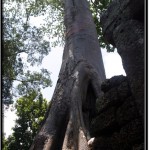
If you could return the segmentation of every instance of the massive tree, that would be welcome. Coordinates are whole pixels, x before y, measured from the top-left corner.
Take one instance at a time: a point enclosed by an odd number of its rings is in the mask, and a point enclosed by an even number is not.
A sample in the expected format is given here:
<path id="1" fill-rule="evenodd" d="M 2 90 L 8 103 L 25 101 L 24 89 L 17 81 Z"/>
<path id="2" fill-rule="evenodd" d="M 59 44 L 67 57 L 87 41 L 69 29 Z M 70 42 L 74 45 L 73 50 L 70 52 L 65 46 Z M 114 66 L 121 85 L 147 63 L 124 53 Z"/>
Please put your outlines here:
<path id="1" fill-rule="evenodd" d="M 62 64 L 57 83 L 52 99 L 50 108 L 45 121 L 39 132 L 35 138 L 30 150 L 59 150 L 63 149 L 65 150 L 70 149 L 81 150 L 85 150 L 89 149 L 87 142 L 91 137 L 89 132 L 90 124 L 91 120 L 94 115 L 95 111 L 95 105 L 96 99 L 102 95 L 102 93 L 100 89 L 101 83 L 105 78 L 105 73 L 102 58 L 101 52 L 99 46 L 99 42 L 97 37 L 96 28 L 89 7 L 87 0 L 65 0 L 64 3 L 65 14 L 64 21 L 66 29 L 65 36 L 65 46 L 63 56 Z"/>

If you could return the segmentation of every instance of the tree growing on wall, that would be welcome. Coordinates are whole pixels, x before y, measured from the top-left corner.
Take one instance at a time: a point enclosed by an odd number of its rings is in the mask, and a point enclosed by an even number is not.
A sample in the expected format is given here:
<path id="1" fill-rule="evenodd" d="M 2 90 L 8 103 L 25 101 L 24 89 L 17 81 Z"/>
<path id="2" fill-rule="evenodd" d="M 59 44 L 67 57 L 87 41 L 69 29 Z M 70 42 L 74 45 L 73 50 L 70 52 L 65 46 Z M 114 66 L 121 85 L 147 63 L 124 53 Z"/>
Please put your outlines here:
<path id="1" fill-rule="evenodd" d="M 51 107 L 44 124 L 39 132 L 36 136 L 30 150 L 49 150 L 74 149 L 79 150 L 83 149 L 85 150 L 89 149 L 87 142 L 91 137 L 89 132 L 90 122 L 95 112 L 95 102 L 97 98 L 101 96 L 102 93 L 100 88 L 101 84 L 105 79 L 105 74 L 101 52 L 99 47 L 99 43 L 98 39 L 95 25 L 89 7 L 87 0 L 64 0 L 64 6 L 65 12 L 64 21 L 66 29 L 65 34 L 65 46 L 63 56 L 62 64 L 57 83 L 52 99 L 51 103 Z"/>

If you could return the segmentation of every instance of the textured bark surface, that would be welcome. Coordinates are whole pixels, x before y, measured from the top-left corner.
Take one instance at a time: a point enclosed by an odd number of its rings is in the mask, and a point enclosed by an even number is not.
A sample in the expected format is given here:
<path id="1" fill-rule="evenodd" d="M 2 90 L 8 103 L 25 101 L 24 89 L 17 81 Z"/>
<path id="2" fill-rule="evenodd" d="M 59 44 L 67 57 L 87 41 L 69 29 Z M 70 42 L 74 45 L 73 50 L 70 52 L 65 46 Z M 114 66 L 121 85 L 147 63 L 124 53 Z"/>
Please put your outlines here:
<path id="1" fill-rule="evenodd" d="M 90 122 L 95 113 L 95 102 L 97 98 L 101 96 L 101 83 L 105 78 L 105 73 L 103 64 L 102 57 L 97 36 L 96 30 L 88 4 L 86 0 L 64 0 L 65 8 L 65 18 L 64 18 L 66 29 L 66 42 L 64 50 L 63 59 L 58 81 L 52 98 L 51 107 L 46 120 L 44 124 L 39 132 L 35 138 L 30 150 L 62 150 L 60 149 L 69 150 L 87 150 L 89 149 L 87 141 L 90 137 L 89 129 L 90 127 Z"/>

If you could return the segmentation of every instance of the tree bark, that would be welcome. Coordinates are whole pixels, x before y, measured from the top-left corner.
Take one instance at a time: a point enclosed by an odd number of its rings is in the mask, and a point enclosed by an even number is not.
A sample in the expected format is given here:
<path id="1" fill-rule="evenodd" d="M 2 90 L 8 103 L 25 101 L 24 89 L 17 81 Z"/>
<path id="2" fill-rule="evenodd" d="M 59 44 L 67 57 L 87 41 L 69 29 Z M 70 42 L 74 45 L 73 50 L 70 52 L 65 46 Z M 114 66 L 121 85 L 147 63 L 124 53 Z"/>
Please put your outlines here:
<path id="1" fill-rule="evenodd" d="M 90 138 L 89 128 L 90 126 L 90 122 L 94 114 L 95 106 L 95 102 L 97 98 L 101 96 L 101 82 L 105 80 L 105 73 L 103 64 L 102 57 L 97 36 L 95 24 L 94 24 L 87 0 L 64 0 L 65 8 L 65 16 L 64 20 L 66 28 L 66 42 L 63 55 L 63 59 L 62 64 L 57 83 L 52 99 L 51 106 L 48 116 L 44 124 L 39 132 L 36 137 L 30 149 L 31 150 L 88 150 L 89 148 L 87 142 Z"/>

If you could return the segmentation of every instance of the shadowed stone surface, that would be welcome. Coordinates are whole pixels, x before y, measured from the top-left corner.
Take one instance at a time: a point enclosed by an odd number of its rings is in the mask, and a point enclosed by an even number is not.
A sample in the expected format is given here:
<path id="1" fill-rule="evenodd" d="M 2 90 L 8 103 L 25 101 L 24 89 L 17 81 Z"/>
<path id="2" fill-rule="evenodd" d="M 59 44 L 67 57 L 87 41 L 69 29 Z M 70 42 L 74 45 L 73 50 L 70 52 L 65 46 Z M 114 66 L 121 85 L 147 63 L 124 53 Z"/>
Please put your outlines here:
<path id="1" fill-rule="evenodd" d="M 135 106 L 135 102 L 132 100 L 134 100 L 132 96 L 128 98 L 127 98 L 125 102 L 120 106 L 116 112 L 116 119 L 119 125 L 123 125 L 132 120 L 135 118 L 139 117 L 139 115 L 136 107 Z"/>
<path id="2" fill-rule="evenodd" d="M 103 97 L 98 100 L 97 105 L 97 116 L 94 120 L 91 129 L 91 133 L 93 133 L 93 136 L 97 137 L 93 145 L 93 150 L 103 149 L 124 150 L 144 150 L 144 86 L 144 0 L 113 0 L 108 7 L 106 11 L 102 13 L 101 19 L 102 29 L 104 37 L 106 41 L 116 47 L 118 52 L 122 59 L 122 63 L 126 73 L 127 77 L 120 76 L 118 77 L 116 76 L 103 82 L 101 88 L 104 93 Z M 102 129 L 108 117 L 110 119 L 107 125 L 107 131 L 105 131 L 106 127 Z M 111 124 L 115 122 L 115 126 L 112 128 Z M 101 116 L 105 116 L 105 119 L 101 120 Z M 112 113 L 112 107 L 114 111 Z M 111 111 L 111 113 L 105 113 Z M 97 124 L 96 121 L 100 121 Z M 109 117 L 106 115 L 110 115 Z"/>
<path id="3" fill-rule="evenodd" d="M 110 44 L 115 45 L 116 45 L 113 38 L 113 32 L 117 26 L 121 24 L 122 23 L 126 22 L 128 20 L 139 20 L 140 22 L 144 22 L 144 0 L 113 0 L 110 4 L 107 10 L 102 14 L 101 19 L 102 28 L 104 37 Z"/>
<path id="4" fill-rule="evenodd" d="M 98 99 L 97 106 L 97 115 L 93 120 L 91 126 L 91 133 L 92 137 L 95 137 L 91 150 L 95 150 L 131 150 L 135 149 L 142 148 L 142 144 L 144 140 L 144 129 L 141 117 L 140 116 L 137 108 L 135 104 L 135 100 L 131 92 L 131 89 L 127 77 L 121 76 L 116 76 L 110 79 L 103 82 L 103 89 L 105 92 L 102 98 Z M 114 83 L 114 78 L 116 82 Z M 105 83 L 106 86 L 104 86 Z M 116 93 L 114 94 L 111 93 Z"/>
<path id="5" fill-rule="evenodd" d="M 133 96 L 135 97 L 135 102 L 137 106 L 138 110 L 140 114 L 144 121 L 144 0 L 113 0 L 108 7 L 108 9 L 102 14 L 101 19 L 102 28 L 104 37 L 106 41 L 116 47 L 118 52 L 120 55 L 122 59 L 123 66 L 127 75 Z"/>

